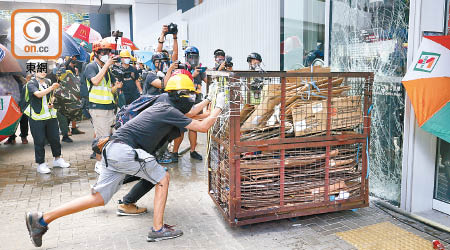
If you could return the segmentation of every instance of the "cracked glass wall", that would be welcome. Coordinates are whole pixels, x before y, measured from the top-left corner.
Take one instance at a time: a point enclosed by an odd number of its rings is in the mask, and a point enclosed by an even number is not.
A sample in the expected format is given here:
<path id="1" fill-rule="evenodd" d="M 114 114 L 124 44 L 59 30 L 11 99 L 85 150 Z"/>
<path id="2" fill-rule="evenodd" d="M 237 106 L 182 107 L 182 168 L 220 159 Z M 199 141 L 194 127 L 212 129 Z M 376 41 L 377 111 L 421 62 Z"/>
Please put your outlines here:
<path id="1" fill-rule="evenodd" d="M 373 102 L 370 147 L 370 194 L 385 199 L 394 204 L 399 205 L 401 189 L 401 174 L 403 133 L 404 99 L 405 95 L 401 80 L 406 71 L 407 39 L 409 12 L 409 0 L 331 0 L 330 37 L 330 65 L 333 71 L 348 72 L 369 71 L 375 73 L 373 93 Z"/>

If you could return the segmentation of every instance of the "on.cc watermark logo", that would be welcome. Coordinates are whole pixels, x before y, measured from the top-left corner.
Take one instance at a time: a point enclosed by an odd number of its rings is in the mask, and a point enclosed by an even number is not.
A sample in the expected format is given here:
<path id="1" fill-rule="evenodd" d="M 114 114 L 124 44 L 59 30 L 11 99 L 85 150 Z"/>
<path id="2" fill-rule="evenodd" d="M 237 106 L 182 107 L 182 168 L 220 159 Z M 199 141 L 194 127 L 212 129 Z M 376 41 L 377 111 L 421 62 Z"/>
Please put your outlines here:
<path id="1" fill-rule="evenodd" d="M 21 59 L 56 59 L 61 55 L 62 49 L 62 19 L 61 14 L 58 10 L 50 9 L 18 9 L 13 12 L 11 18 L 12 52 L 15 57 Z"/>

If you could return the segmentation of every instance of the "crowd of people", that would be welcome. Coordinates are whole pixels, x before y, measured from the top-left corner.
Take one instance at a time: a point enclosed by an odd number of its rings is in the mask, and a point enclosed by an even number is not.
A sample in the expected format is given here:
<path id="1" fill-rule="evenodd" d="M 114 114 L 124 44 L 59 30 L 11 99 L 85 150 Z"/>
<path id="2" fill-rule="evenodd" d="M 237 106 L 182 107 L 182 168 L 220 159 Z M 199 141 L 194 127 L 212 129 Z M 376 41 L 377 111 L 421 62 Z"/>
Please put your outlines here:
<path id="1" fill-rule="evenodd" d="M 96 159 L 95 170 L 99 175 L 90 195 L 80 198 L 47 212 L 28 212 L 25 217 L 31 240 L 35 246 L 42 246 L 42 237 L 48 229 L 48 223 L 58 218 L 90 208 L 107 204 L 123 183 L 138 181 L 123 199 L 119 200 L 117 215 L 136 215 L 145 213 L 147 209 L 136 205 L 138 200 L 155 187 L 155 194 L 153 216 L 153 226 L 147 237 L 147 241 L 157 241 L 181 236 L 183 232 L 163 223 L 163 218 L 169 183 L 169 174 L 163 164 L 178 162 L 178 152 L 186 131 L 190 142 L 190 157 L 200 161 L 204 158 L 196 151 L 198 132 L 207 132 L 225 107 L 225 93 L 219 93 L 215 96 L 215 106 L 211 107 L 212 94 L 203 96 L 201 90 L 206 80 L 206 67 L 201 67 L 199 49 L 192 46 L 185 49 L 183 64 L 178 59 L 177 33 L 173 34 L 173 49 L 170 53 L 162 48 L 169 28 L 164 25 L 158 41 L 158 46 L 152 57 L 153 70 L 135 58 L 129 50 L 114 51 L 115 46 L 106 40 L 93 43 L 90 63 L 81 63 L 76 60 L 76 56 L 59 60 L 49 64 L 49 72 L 34 72 L 23 88 L 23 112 L 28 120 L 35 147 L 35 156 L 38 173 L 51 173 L 50 169 L 45 161 L 45 146 L 47 142 L 51 147 L 54 160 L 52 166 L 66 168 L 70 166 L 61 156 L 60 133 L 64 142 L 72 142 L 69 133 L 85 133 L 77 129 L 76 122 L 55 109 L 52 96 L 55 90 L 60 88 L 59 77 L 60 68 L 64 68 L 65 73 L 69 72 L 79 80 L 83 113 L 91 122 L 94 129 L 94 144 L 105 140 L 104 147 L 99 151 L 92 153 L 91 157 Z M 132 105 L 143 97 L 154 96 L 152 104 L 117 130 L 113 130 L 117 110 Z M 221 48 L 214 52 L 215 66 L 211 70 L 233 70 L 231 60 Z M 251 53 L 247 59 L 250 70 L 261 70 L 262 57 L 257 53 Z M 25 128 L 21 128 L 22 143 L 27 143 Z M 12 137 L 6 142 L 12 145 L 16 138 Z M 173 146 L 170 153 L 167 145 L 173 141 Z M 67 128 L 72 124 L 72 129 Z"/>

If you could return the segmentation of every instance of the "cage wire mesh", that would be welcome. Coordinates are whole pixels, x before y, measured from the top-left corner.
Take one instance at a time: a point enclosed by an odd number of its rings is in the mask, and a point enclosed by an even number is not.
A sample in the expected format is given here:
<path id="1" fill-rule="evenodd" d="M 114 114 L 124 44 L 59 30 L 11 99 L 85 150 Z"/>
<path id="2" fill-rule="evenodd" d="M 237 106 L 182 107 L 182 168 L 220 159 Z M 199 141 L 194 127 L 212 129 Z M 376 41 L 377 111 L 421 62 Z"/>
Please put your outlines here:
<path id="1" fill-rule="evenodd" d="M 209 175 L 210 194 L 219 206 L 230 216 L 230 208 L 242 211 L 274 207 L 321 203 L 329 201 L 364 199 L 365 190 L 362 184 L 363 150 L 370 126 L 368 110 L 371 102 L 371 75 L 366 73 L 356 74 L 327 74 L 291 75 L 283 72 L 273 73 L 263 73 L 255 72 L 243 77 L 238 72 L 211 77 L 211 86 L 225 93 L 227 105 L 210 131 L 209 152 Z M 358 138 L 359 142 L 337 143 L 338 135 L 348 140 Z M 279 148 L 268 150 L 264 149 L 268 144 Z M 237 199 L 238 208 L 233 208 L 232 199 Z M 234 182 L 236 193 L 229 192 Z M 335 144 L 325 144 L 331 140 L 336 140 Z M 232 171 L 236 171 L 236 177 L 232 180 Z M 313 147 L 308 141 L 316 141 Z"/>

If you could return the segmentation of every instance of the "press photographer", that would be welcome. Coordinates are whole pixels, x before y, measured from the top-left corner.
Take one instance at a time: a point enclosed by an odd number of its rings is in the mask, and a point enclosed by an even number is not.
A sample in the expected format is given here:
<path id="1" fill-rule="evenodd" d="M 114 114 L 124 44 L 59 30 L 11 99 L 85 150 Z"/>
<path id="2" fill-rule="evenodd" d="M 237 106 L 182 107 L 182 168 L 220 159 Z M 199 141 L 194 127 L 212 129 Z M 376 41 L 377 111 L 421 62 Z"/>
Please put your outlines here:
<path id="1" fill-rule="evenodd" d="M 133 67 L 130 66 L 131 60 L 131 53 L 127 50 L 122 50 L 120 53 L 121 66 L 117 67 L 113 67 L 113 73 L 114 75 L 118 74 L 118 79 L 123 82 L 122 90 L 125 97 L 125 101 L 126 105 L 131 103 L 138 98 L 143 91 L 142 90 L 141 84 L 138 79 L 139 76 L 137 70 Z"/>
<path id="2" fill-rule="evenodd" d="M 231 56 L 227 56 L 223 50 L 222 49 L 218 49 L 214 51 L 215 66 L 214 69 L 220 71 L 224 70 L 228 71 L 232 71 L 233 70 L 232 67 L 233 67 L 232 58 Z"/>
<path id="3" fill-rule="evenodd" d="M 93 44 L 94 57 L 94 61 L 88 64 L 85 70 L 85 74 L 89 95 L 89 107 L 95 134 L 96 137 L 108 136 L 112 133 L 111 126 L 113 125 L 115 116 L 114 111 L 115 107 L 114 94 L 119 88 L 122 88 L 123 84 L 120 80 L 116 81 L 116 79 L 108 68 L 118 59 L 118 56 L 111 55 L 111 51 L 114 45 L 105 40 L 101 40 Z M 101 165 L 101 156 L 97 155 L 97 161 L 96 166 Z"/>
<path id="4" fill-rule="evenodd" d="M 147 95 L 157 95 L 162 93 L 164 88 L 164 79 L 169 68 L 169 59 L 165 53 L 161 52 L 156 52 L 152 57 L 152 62 L 155 66 L 155 70 L 148 72 L 144 82 L 144 87 L 143 93 Z"/>

